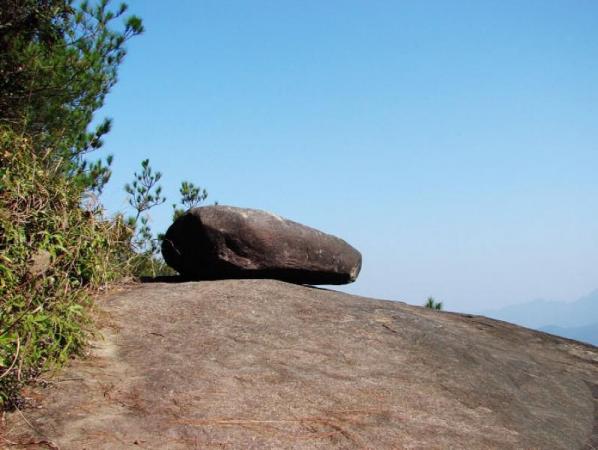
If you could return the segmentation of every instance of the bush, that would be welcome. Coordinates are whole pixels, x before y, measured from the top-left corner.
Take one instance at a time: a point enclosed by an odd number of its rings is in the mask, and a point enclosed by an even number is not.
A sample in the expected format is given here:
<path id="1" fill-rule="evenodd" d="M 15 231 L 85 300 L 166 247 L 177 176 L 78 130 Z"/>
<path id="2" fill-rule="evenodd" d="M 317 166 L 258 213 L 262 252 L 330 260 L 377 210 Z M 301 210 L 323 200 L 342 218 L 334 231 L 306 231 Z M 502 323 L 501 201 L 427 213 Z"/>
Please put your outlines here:
<path id="1" fill-rule="evenodd" d="M 62 364 L 70 354 L 80 351 L 91 330 L 88 312 L 90 293 L 127 274 L 133 257 L 131 242 L 133 231 L 120 216 L 110 221 L 104 218 L 97 197 L 110 177 L 111 156 L 104 161 L 88 161 L 89 153 L 102 146 L 102 136 L 109 132 L 111 123 L 108 118 L 90 130 L 94 113 L 98 110 L 117 79 L 117 70 L 125 55 L 124 42 L 143 31 L 140 19 L 134 16 L 127 17 L 121 27 L 113 27 L 115 19 L 122 18 L 127 8 L 124 3 L 114 10 L 110 9 L 109 0 L 99 0 L 92 4 L 86 1 L 74 8 L 72 0 L 5 0 L 0 12 L 0 180 L 0 407 L 18 406 L 18 389 L 24 383 L 35 378 L 42 371 Z"/>
<path id="2" fill-rule="evenodd" d="M 436 302 L 436 300 L 432 297 L 428 297 L 427 301 L 424 305 L 425 308 L 436 310 L 442 310 L 443 308 L 443 303 L 441 302 Z"/>
<path id="3" fill-rule="evenodd" d="M 34 150 L 30 139 L 16 136 L 10 131 L 0 129 L 0 245 L 0 364 L 4 370 L 0 373 L 0 403 L 6 407 L 15 406 L 18 401 L 17 387 L 34 378 L 42 371 L 62 364 L 71 353 L 78 353 L 90 333 L 88 310 L 90 293 L 127 274 L 129 261 L 132 256 L 130 244 L 131 230 L 122 219 L 108 220 L 102 217 L 100 209 L 90 204 L 85 208 L 81 206 L 82 190 L 76 179 L 63 176 L 51 160 L 51 149 L 41 155 Z"/>
<path id="4" fill-rule="evenodd" d="M 81 351 L 93 330 L 90 318 L 91 294 L 124 277 L 173 273 L 158 256 L 158 242 L 150 231 L 148 209 L 165 202 L 156 184 L 162 175 L 152 172 L 148 161 L 142 162 L 142 171 L 127 189 L 137 214 L 127 220 L 121 215 L 111 219 L 105 218 L 98 197 L 110 177 L 111 156 L 104 161 L 89 161 L 89 154 L 103 145 L 102 137 L 110 131 L 111 121 L 106 119 L 90 131 L 93 115 L 103 104 L 106 96 L 117 79 L 117 70 L 125 55 L 124 42 L 143 31 L 141 20 L 134 16 L 126 18 L 121 28 L 113 28 L 114 20 L 122 17 L 127 8 L 124 4 L 111 11 L 109 0 L 83 1 L 77 9 L 71 0 L 5 0 L 6 5 L 0 8 L 0 169 L 0 409 L 19 406 L 19 388 L 46 370 L 58 367 L 71 355 Z M 207 192 L 184 182 L 181 191 L 183 206 L 197 205 L 207 197 Z"/>

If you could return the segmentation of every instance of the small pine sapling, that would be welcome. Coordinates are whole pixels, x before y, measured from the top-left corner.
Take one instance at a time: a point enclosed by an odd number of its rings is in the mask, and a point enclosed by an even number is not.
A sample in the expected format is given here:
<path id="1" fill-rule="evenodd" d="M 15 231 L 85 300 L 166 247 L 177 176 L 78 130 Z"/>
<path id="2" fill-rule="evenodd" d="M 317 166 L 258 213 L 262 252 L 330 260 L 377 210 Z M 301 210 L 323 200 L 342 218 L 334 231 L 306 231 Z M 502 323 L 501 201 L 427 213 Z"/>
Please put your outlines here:
<path id="1" fill-rule="evenodd" d="M 182 208 L 178 207 L 173 203 L 173 220 L 175 220 L 184 214 L 186 210 L 199 206 L 202 202 L 206 200 L 208 196 L 208 192 L 206 190 L 194 185 L 193 183 L 187 181 L 183 181 L 179 190 L 181 197 L 180 201 Z"/>
<path id="2" fill-rule="evenodd" d="M 424 306 L 429 309 L 438 310 L 442 310 L 443 306 L 442 302 L 436 302 L 434 298 L 433 297 L 429 297 L 427 300 L 427 301 Z"/>
<path id="3" fill-rule="evenodd" d="M 158 252 L 158 243 L 153 237 L 149 223 L 149 216 L 147 212 L 154 207 L 162 204 L 167 200 L 162 194 L 162 188 L 157 184 L 163 175 L 159 172 L 153 172 L 148 159 L 144 159 L 141 164 L 142 168 L 141 174 L 135 173 L 133 183 L 125 185 L 125 190 L 129 196 L 128 201 L 129 205 L 135 210 L 135 216 L 129 217 L 129 224 L 136 232 L 136 238 L 133 243 L 139 252 L 152 256 Z"/>

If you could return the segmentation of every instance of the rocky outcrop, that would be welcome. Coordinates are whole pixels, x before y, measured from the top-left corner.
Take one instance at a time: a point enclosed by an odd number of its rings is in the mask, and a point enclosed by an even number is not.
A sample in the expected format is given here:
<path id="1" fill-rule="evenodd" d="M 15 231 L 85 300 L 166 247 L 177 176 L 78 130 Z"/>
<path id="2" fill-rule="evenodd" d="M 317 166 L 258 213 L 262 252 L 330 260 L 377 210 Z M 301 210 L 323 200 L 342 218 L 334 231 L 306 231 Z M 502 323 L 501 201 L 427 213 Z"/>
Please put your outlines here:
<path id="1" fill-rule="evenodd" d="M 162 253 L 167 264 L 189 279 L 263 278 L 269 278 L 304 284 L 343 284 L 353 282 L 358 276 L 361 266 L 361 256 L 358 251 L 339 238 L 264 211 L 226 206 L 208 206 L 192 209 L 174 222 L 168 230 L 162 243 Z"/>
<path id="2" fill-rule="evenodd" d="M 4 436 L 0 429 L 0 446 L 10 443 L 10 448 L 111 449 L 375 449 L 598 449 L 598 348 L 482 317 L 434 311 L 397 302 L 382 301 L 270 280 L 223 280 L 194 283 L 158 283 L 141 285 L 98 302 L 103 311 L 104 339 L 94 343 L 91 357 L 77 361 L 46 383 L 46 387 L 27 392 L 33 407 L 6 416 Z"/>

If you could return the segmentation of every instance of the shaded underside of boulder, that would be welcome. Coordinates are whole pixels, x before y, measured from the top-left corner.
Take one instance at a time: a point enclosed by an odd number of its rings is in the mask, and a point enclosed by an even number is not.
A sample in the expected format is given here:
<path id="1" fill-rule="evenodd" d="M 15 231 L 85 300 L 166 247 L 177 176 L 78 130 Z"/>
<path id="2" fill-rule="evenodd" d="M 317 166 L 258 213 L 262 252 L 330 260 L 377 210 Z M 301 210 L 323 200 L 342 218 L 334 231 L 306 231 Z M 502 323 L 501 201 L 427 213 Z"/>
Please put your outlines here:
<path id="1" fill-rule="evenodd" d="M 7 443 L 40 443 L 21 448 L 43 448 L 80 449 L 293 449 L 589 449 L 598 447 L 598 348 L 486 318 L 437 311 L 270 280 L 221 280 L 196 282 L 146 284 L 98 302 L 104 310 L 104 339 L 94 343 L 92 357 L 72 362 L 68 368 L 47 383 L 47 387 L 28 392 L 35 407 L 7 415 L 5 425 Z"/>
<path id="2" fill-rule="evenodd" d="M 357 279 L 361 266 L 361 254 L 342 239 L 264 211 L 218 205 L 191 209 L 173 223 L 167 231 L 162 244 L 162 253 L 167 264 L 189 279 L 268 278 L 303 284 L 347 284 Z"/>

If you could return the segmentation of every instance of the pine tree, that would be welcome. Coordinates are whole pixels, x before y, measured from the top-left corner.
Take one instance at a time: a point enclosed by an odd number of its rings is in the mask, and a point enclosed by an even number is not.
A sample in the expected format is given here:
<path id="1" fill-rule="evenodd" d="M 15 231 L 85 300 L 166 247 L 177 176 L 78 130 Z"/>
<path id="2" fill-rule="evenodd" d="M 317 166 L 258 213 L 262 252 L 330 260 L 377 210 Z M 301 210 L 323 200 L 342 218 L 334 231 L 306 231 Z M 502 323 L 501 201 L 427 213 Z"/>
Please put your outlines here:
<path id="1" fill-rule="evenodd" d="M 122 3 L 116 10 L 110 9 L 110 0 L 100 0 L 93 5 L 85 1 L 78 7 L 73 6 L 73 0 L 4 0 L 0 15 L 0 127 L 10 129 L 21 135 L 31 136 L 36 150 L 44 156 L 43 161 L 54 170 L 77 178 L 82 188 L 100 192 L 108 178 L 112 159 L 90 163 L 86 161 L 87 154 L 103 145 L 102 137 L 111 130 L 111 120 L 107 118 L 90 130 L 94 112 L 103 106 L 105 98 L 117 80 L 117 70 L 126 54 L 125 44 L 130 38 L 143 32 L 142 21 L 136 16 L 127 17 L 122 28 L 114 27 L 115 20 L 123 18 L 128 6 Z"/>
<path id="2" fill-rule="evenodd" d="M 179 190 L 181 197 L 180 201 L 182 208 L 179 207 L 175 204 L 172 205 L 173 209 L 173 221 L 184 214 L 186 210 L 197 207 L 208 198 L 208 193 L 206 190 L 194 185 L 193 183 L 187 181 L 183 181 Z"/>

